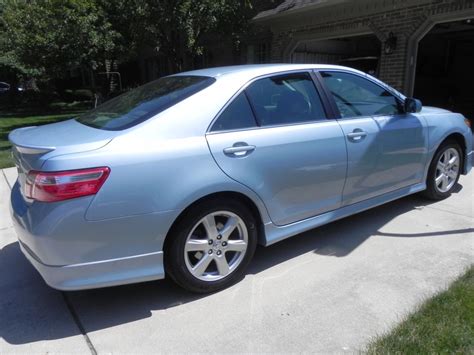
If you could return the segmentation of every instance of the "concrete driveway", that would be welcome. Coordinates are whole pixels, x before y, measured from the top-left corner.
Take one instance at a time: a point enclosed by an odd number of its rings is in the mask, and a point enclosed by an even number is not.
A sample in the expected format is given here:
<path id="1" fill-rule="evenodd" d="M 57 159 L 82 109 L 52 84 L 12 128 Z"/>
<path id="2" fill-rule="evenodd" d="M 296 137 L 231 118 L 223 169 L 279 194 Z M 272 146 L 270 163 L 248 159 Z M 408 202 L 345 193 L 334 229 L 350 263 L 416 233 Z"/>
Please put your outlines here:
<path id="1" fill-rule="evenodd" d="M 259 248 L 245 279 L 231 288 L 209 296 L 194 295 L 180 289 L 167 280 L 98 290 L 62 293 L 49 288 L 20 252 L 8 213 L 9 190 L 16 177 L 14 168 L 0 173 L 0 353 L 140 353 L 173 352 L 354 352 L 364 347 L 371 337 L 389 329 L 427 297 L 443 289 L 474 261 L 473 175 L 462 177 L 456 193 L 445 201 L 434 203 L 412 196 L 305 233 L 268 248 Z"/>

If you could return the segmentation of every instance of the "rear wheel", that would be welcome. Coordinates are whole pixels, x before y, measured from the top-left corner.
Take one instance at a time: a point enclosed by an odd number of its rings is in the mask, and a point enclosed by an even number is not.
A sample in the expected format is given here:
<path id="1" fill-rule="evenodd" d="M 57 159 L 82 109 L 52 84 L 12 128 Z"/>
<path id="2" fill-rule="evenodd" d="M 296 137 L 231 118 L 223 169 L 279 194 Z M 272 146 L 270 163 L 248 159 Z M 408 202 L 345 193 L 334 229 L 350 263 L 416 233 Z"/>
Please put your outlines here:
<path id="1" fill-rule="evenodd" d="M 205 202 L 194 207 L 183 216 L 167 238 L 171 238 L 165 251 L 165 264 L 167 273 L 177 284 L 190 291 L 203 293 L 216 291 L 228 287 L 242 277 L 255 251 L 257 240 L 257 232 L 255 219 L 246 206 L 239 201 L 231 201 L 221 202 L 217 200 Z"/>
<path id="2" fill-rule="evenodd" d="M 453 189 L 458 181 L 460 176 L 463 159 L 461 147 L 455 142 L 451 141 L 447 141 L 437 151 L 431 163 L 428 174 L 427 181 L 427 188 L 423 193 L 425 197 L 435 200 L 440 200 L 449 197 Z"/>

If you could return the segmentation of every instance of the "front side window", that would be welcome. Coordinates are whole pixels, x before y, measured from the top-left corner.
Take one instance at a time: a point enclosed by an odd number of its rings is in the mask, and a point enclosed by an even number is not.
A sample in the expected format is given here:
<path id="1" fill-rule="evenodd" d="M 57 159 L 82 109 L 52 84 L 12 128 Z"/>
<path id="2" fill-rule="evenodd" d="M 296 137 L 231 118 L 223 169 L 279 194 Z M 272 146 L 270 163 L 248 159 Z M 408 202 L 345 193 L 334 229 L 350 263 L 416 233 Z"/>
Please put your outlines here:
<path id="1" fill-rule="evenodd" d="M 391 115 L 398 114 L 403 112 L 401 105 L 394 95 L 380 86 L 360 76 L 341 72 L 321 72 L 324 82 L 330 91 L 343 118 L 380 115 Z"/>
<path id="2" fill-rule="evenodd" d="M 215 80 L 214 78 L 199 76 L 189 76 L 182 75 L 161 78 L 123 94 L 78 117 L 77 121 L 83 124 L 96 128 L 107 130 L 122 130 L 131 127 L 148 119 L 207 87 L 212 84 Z"/>
<path id="3" fill-rule="evenodd" d="M 257 120 L 261 126 L 266 126 L 288 124 L 325 120 L 326 118 L 322 103 L 309 73 L 296 73 L 260 79 L 251 84 L 246 90 L 248 97 L 256 116 Z"/>

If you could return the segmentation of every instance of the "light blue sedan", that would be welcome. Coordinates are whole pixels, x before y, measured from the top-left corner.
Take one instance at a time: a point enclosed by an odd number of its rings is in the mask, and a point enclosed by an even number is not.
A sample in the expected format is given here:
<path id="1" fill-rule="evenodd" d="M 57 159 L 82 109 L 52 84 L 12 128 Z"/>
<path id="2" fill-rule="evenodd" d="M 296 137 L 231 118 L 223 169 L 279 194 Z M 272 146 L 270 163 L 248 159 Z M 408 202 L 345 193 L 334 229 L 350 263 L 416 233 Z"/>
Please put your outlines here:
<path id="1" fill-rule="evenodd" d="M 258 243 L 266 246 L 308 230 L 413 193 L 421 192 L 430 199 L 443 199 L 450 195 L 460 176 L 471 171 L 472 134 L 463 115 L 436 108 L 423 108 L 418 100 L 406 97 L 373 77 L 349 68 L 325 65 L 254 65 L 217 68 L 188 72 L 162 78 L 124 94 L 81 116 L 64 122 L 15 130 L 9 135 L 19 175 L 11 196 L 11 211 L 22 251 L 51 287 L 63 290 L 86 289 L 161 279 L 167 276 L 186 289 L 197 292 L 212 292 L 231 285 L 243 276 Z"/>

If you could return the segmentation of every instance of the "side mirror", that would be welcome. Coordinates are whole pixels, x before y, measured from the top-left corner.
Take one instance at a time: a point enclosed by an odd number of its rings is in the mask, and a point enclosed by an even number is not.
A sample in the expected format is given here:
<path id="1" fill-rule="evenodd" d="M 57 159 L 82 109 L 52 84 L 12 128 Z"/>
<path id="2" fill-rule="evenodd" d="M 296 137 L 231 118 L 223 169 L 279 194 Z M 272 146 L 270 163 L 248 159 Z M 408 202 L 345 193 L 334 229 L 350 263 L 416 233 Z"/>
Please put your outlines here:
<path id="1" fill-rule="evenodd" d="M 408 113 L 417 113 L 421 111 L 422 109 L 422 104 L 420 100 L 412 98 L 406 98 L 405 102 L 404 103 L 405 112 Z"/>

